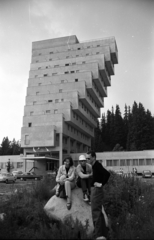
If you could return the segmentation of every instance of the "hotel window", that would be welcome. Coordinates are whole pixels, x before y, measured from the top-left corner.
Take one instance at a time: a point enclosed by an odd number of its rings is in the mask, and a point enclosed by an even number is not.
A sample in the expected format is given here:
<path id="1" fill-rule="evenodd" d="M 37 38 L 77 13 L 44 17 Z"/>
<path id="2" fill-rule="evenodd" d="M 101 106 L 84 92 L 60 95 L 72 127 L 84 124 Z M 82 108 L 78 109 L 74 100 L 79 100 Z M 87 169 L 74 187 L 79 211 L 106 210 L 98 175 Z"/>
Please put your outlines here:
<path id="1" fill-rule="evenodd" d="M 36 63 L 40 62 L 38 61 L 37 59 Z"/>
<path id="2" fill-rule="evenodd" d="M 62 93 L 62 89 L 59 89 L 59 93 Z"/>
<path id="3" fill-rule="evenodd" d="M 46 110 L 46 113 L 49 114 L 50 112 L 50 110 Z"/>
<path id="4" fill-rule="evenodd" d="M 65 81 L 66 80 L 61 80 L 61 83 L 64 83 Z"/>
<path id="5" fill-rule="evenodd" d="M 36 92 L 36 95 L 39 95 L 39 92 Z"/>
<path id="6" fill-rule="evenodd" d="M 46 66 L 46 69 L 48 69 L 48 66 Z"/>
<path id="7" fill-rule="evenodd" d="M 66 56 L 66 58 L 69 58 L 69 56 Z"/>
<path id="8" fill-rule="evenodd" d="M 88 56 L 90 54 L 88 53 L 85 55 Z"/>
<path id="9" fill-rule="evenodd" d="M 59 146 L 59 134 L 56 134 L 56 145 Z"/>
<path id="10" fill-rule="evenodd" d="M 133 159 L 133 164 L 134 166 L 138 166 L 138 159 Z"/>
<path id="11" fill-rule="evenodd" d="M 59 99 L 55 99 L 55 103 L 58 103 L 59 101 Z"/>
<path id="12" fill-rule="evenodd" d="M 65 101 L 63 100 L 65 99 L 61 99 L 61 102 Z"/>
<path id="13" fill-rule="evenodd" d="M 73 62 L 72 65 L 76 65 L 76 62 Z"/>
<path id="14" fill-rule="evenodd" d="M 54 114 L 58 113 L 58 109 L 55 109 L 54 112 Z"/>
<path id="15" fill-rule="evenodd" d="M 32 112 L 34 111 L 30 112 L 30 115 L 33 115 L 34 112 Z"/>
<path id="16" fill-rule="evenodd" d="M 126 166 L 131 166 L 131 159 L 127 159 L 126 162 Z"/>
<path id="17" fill-rule="evenodd" d="M 52 100 L 48 100 L 48 102 L 52 102 Z"/>
<path id="18" fill-rule="evenodd" d="M 97 45 L 97 47 L 100 47 L 100 45 Z"/>
<path id="19" fill-rule="evenodd" d="M 75 82 L 78 82 L 78 79 L 75 79 Z"/>
<path id="20" fill-rule="evenodd" d="M 69 64 L 65 64 L 65 66 L 69 66 Z"/>
<path id="21" fill-rule="evenodd" d="M 75 73 L 75 71 L 71 71 L 71 73 Z"/>
<path id="22" fill-rule="evenodd" d="M 23 166 L 23 162 L 17 162 L 17 168 L 22 168 Z"/>
<path id="23" fill-rule="evenodd" d="M 79 51 L 81 48 L 78 48 Z"/>
<path id="24" fill-rule="evenodd" d="M 112 160 L 106 160 L 106 166 L 112 166 Z"/>
<path id="25" fill-rule="evenodd" d="M 52 59 L 49 59 L 49 61 L 52 61 Z"/>
<path id="26" fill-rule="evenodd" d="M 146 159 L 146 165 L 153 165 L 151 163 L 151 159 Z"/>
<path id="27" fill-rule="evenodd" d="M 35 78 L 39 76 L 37 75 L 35 75 Z"/>
<path id="28" fill-rule="evenodd" d="M 58 74 L 56 73 L 52 73 L 53 76 Z"/>
<path id="29" fill-rule="evenodd" d="M 96 52 L 96 54 L 99 54 L 99 52 Z"/>
<path id="30" fill-rule="evenodd" d="M 117 158 L 116 160 L 112 160 L 113 167 L 114 166 L 119 166 L 119 160 Z"/>
<path id="31" fill-rule="evenodd" d="M 67 72 L 66 70 L 65 74 L 69 74 L 68 70 Z"/>
<path id="32" fill-rule="evenodd" d="M 31 127 L 32 125 L 32 123 L 28 123 L 28 127 Z"/>
<path id="33" fill-rule="evenodd" d="M 54 67 L 59 67 L 59 65 L 54 65 Z"/>
<path id="34" fill-rule="evenodd" d="M 76 55 L 76 57 L 79 57 L 79 55 Z"/>
<path id="35" fill-rule="evenodd" d="M 42 83 L 38 83 L 39 87 Z"/>
<path id="36" fill-rule="evenodd" d="M 50 54 L 53 54 L 53 52 L 50 52 Z"/>
<path id="37" fill-rule="evenodd" d="M 121 159 L 120 162 L 120 166 L 125 166 L 125 159 Z"/>
<path id="38" fill-rule="evenodd" d="M 38 67 L 39 71 L 41 68 L 42 67 Z"/>
<path id="39" fill-rule="evenodd" d="M 139 159 L 139 165 L 143 166 L 144 164 L 145 166 L 145 162 L 144 159 Z"/>
<path id="40" fill-rule="evenodd" d="M 48 76 L 48 74 L 44 74 L 44 77 Z"/>

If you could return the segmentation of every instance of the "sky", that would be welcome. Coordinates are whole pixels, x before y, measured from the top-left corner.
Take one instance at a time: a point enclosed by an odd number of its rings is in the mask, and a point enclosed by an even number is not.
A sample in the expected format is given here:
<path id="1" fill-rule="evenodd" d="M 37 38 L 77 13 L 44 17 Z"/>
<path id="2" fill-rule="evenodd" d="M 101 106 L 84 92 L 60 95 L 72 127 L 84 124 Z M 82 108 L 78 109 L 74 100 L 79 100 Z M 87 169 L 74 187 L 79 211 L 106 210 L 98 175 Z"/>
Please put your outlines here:
<path id="1" fill-rule="evenodd" d="M 79 41 L 83 41 L 97 39 L 114 36 L 116 40 L 118 51 L 119 63 L 115 65 L 115 75 L 111 76 L 111 85 L 108 89 L 108 97 L 104 99 L 104 108 L 101 109 L 101 114 L 105 113 L 113 107 L 119 106 L 123 117 L 125 104 L 131 108 L 135 100 L 137 103 L 142 103 L 145 109 L 150 111 L 154 117 L 154 0 L 25 0 L 0 0 L 0 127 L 0 144 L 4 137 L 8 137 L 10 141 L 21 139 L 21 130 L 23 119 L 25 101 L 31 60 L 32 46 L 32 42 L 66 36 L 76 35 Z"/>

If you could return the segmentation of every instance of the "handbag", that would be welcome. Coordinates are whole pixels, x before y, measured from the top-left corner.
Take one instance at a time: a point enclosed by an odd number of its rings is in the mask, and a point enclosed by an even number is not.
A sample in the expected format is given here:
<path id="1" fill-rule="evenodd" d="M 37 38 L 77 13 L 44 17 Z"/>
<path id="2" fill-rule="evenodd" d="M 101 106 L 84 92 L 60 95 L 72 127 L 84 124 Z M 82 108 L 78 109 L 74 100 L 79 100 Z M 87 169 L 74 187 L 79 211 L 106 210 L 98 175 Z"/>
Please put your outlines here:
<path id="1" fill-rule="evenodd" d="M 66 194 L 64 185 L 60 185 L 59 192 L 59 197 L 62 198 L 66 198 Z"/>

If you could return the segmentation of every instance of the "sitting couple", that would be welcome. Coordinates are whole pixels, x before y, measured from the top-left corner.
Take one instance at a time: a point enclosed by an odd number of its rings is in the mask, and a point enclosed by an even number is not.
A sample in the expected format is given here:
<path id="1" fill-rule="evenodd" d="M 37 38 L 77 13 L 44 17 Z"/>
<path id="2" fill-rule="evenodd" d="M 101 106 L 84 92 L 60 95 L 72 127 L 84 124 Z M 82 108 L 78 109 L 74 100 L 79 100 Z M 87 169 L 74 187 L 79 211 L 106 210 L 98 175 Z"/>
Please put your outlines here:
<path id="1" fill-rule="evenodd" d="M 86 201 L 90 202 L 90 198 L 91 190 L 90 192 L 91 185 L 92 169 L 91 165 L 86 162 L 86 159 L 84 155 L 80 155 L 79 158 L 79 163 L 75 170 L 75 168 L 73 165 L 73 161 L 71 157 L 68 157 L 63 160 L 63 165 L 59 167 L 59 168 L 56 179 L 57 184 L 56 189 L 56 196 L 58 197 L 60 193 L 60 189 L 63 187 L 65 191 L 67 202 L 67 209 L 70 210 L 71 208 L 72 203 L 71 202 L 71 190 L 75 188 L 77 184 L 77 186 L 82 188 L 83 194 L 83 200 Z M 77 176 L 77 182 L 76 181 L 76 174 Z"/>

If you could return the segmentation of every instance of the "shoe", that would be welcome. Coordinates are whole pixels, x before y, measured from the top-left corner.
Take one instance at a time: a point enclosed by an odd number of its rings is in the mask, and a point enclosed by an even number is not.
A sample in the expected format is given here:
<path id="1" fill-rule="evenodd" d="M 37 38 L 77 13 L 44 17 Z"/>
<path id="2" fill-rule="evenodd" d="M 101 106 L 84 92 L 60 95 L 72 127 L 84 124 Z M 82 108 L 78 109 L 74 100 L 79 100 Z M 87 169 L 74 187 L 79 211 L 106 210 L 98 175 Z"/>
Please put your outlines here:
<path id="1" fill-rule="evenodd" d="M 89 193 L 88 196 L 88 201 L 91 202 L 91 199 Z"/>
<path id="2" fill-rule="evenodd" d="M 91 201 L 88 201 L 88 204 L 91 205 Z"/>
<path id="3" fill-rule="evenodd" d="M 89 201 L 88 196 L 87 198 L 87 194 L 84 193 L 83 196 L 83 200 L 85 201 Z"/>
<path id="4" fill-rule="evenodd" d="M 70 200 L 71 199 L 67 198 L 67 202 L 66 206 L 69 211 L 71 209 L 71 205 L 72 205 Z"/>
<path id="5" fill-rule="evenodd" d="M 56 195 L 58 198 L 59 196 L 59 192 L 56 192 L 55 196 Z"/>

